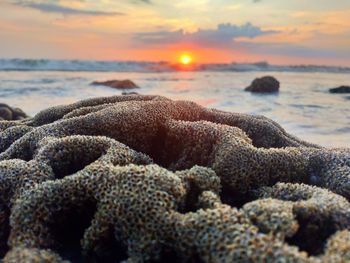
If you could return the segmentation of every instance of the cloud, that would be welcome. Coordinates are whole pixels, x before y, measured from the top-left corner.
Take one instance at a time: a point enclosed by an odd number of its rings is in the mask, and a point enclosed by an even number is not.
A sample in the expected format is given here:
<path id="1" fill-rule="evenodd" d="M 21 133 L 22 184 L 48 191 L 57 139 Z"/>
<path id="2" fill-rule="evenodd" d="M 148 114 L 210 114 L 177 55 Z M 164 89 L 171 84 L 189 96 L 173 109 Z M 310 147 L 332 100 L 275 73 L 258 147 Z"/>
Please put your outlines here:
<path id="1" fill-rule="evenodd" d="M 41 3 L 30 1 L 17 1 L 11 3 L 20 6 L 34 9 L 47 13 L 57 13 L 65 15 L 75 15 L 96 16 L 118 16 L 125 15 L 124 13 L 118 12 L 109 12 L 99 11 L 89 10 L 77 9 L 64 6 L 62 6 L 53 2 Z"/>
<path id="2" fill-rule="evenodd" d="M 270 30 L 265 30 L 250 23 L 239 25 L 235 25 L 228 23 L 220 24 L 214 29 L 200 29 L 193 33 L 187 33 L 182 29 L 175 31 L 160 31 L 145 33 L 138 33 L 132 37 L 137 47 L 152 46 L 161 46 L 175 44 L 196 44 L 197 46 L 216 49 L 222 49 L 236 51 L 247 52 L 250 54 L 262 55 L 285 56 L 295 57 L 318 58 L 328 59 L 336 57 L 336 53 L 330 49 L 319 47 L 308 47 L 303 45 L 303 43 L 293 42 L 279 42 L 278 39 L 285 36 L 282 31 Z M 269 38 L 269 42 L 265 42 L 260 38 L 265 36 Z M 296 31 L 291 31 L 290 34 L 296 34 Z"/>
<path id="3" fill-rule="evenodd" d="M 334 52 L 335 51 L 320 47 L 313 47 L 313 48 L 300 45 L 293 43 L 292 44 L 286 43 L 259 43 L 243 42 L 239 42 L 237 47 L 241 47 L 248 51 L 252 53 L 259 54 L 265 54 L 283 56 L 295 57 L 316 58 L 341 58 Z"/>
<path id="4" fill-rule="evenodd" d="M 189 43 L 198 44 L 202 46 L 229 47 L 233 42 L 235 38 L 243 37 L 250 38 L 254 38 L 259 36 L 278 33 L 278 31 L 266 30 L 268 31 L 263 30 L 260 28 L 249 23 L 240 26 L 234 25 L 230 23 L 225 23 L 223 24 L 219 24 L 216 29 L 200 29 L 193 33 L 187 33 L 182 29 L 175 31 L 162 31 L 143 33 L 136 33 L 134 36 L 134 40 L 136 43 L 149 44 L 161 44 L 184 43 Z"/>

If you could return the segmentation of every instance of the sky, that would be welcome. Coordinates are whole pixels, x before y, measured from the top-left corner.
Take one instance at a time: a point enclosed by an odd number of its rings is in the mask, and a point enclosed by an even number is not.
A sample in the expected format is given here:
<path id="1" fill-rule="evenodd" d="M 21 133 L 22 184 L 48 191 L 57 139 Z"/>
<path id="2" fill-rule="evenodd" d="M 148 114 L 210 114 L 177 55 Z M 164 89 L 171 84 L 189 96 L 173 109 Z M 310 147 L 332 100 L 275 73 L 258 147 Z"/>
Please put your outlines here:
<path id="1" fill-rule="evenodd" d="M 164 61 L 176 62 L 183 52 L 192 56 L 194 62 L 201 63 L 257 62 L 266 61 L 272 64 L 310 64 L 350 66 L 350 0 L 186 0 L 64 0 L 0 0 L 0 58 L 31 58 L 109 60 Z"/>

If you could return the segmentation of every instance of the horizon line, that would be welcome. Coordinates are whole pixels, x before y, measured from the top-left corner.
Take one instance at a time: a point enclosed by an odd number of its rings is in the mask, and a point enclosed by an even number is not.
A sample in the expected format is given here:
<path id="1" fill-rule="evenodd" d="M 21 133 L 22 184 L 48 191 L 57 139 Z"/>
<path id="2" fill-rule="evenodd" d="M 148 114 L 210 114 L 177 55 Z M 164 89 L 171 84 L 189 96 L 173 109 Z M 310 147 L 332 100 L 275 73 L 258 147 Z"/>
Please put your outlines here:
<path id="1" fill-rule="evenodd" d="M 179 62 L 173 62 L 166 60 L 153 60 L 155 61 L 147 60 L 137 60 L 109 59 L 105 60 L 101 59 L 88 59 L 66 58 L 28 58 L 12 57 L 8 58 L 4 57 L 0 57 L 0 60 L 34 60 L 41 61 L 39 60 L 56 61 L 74 61 L 97 62 L 119 62 L 126 63 L 130 62 L 143 63 L 165 63 L 171 65 L 177 65 L 182 64 Z M 293 66 L 322 67 L 341 68 L 346 69 L 350 69 L 350 65 L 323 64 L 318 64 L 312 63 L 308 64 L 302 63 L 293 63 L 287 64 L 271 63 L 267 61 L 247 61 L 243 62 L 235 61 L 229 62 L 194 62 L 190 65 L 222 65 L 239 64 L 256 65 L 261 64 L 265 64 L 268 66 Z"/>

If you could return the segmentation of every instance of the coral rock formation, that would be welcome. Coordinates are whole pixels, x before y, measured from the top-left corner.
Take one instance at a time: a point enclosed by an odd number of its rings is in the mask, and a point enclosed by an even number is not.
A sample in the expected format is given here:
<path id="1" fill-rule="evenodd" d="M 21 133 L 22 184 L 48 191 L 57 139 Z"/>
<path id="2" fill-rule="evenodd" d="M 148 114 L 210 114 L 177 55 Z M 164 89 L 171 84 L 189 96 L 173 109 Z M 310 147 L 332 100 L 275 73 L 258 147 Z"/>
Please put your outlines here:
<path id="1" fill-rule="evenodd" d="M 86 100 L 69 105 L 50 108 L 29 119 L 16 121 L 0 121 L 0 252 L 4 262 L 119 262 L 125 260 L 129 262 L 202 262 L 346 262 L 350 260 L 350 149 L 327 149 L 302 141 L 289 134 L 278 124 L 264 117 L 218 111 L 204 108 L 192 102 L 174 101 L 158 96 L 124 95 Z"/>

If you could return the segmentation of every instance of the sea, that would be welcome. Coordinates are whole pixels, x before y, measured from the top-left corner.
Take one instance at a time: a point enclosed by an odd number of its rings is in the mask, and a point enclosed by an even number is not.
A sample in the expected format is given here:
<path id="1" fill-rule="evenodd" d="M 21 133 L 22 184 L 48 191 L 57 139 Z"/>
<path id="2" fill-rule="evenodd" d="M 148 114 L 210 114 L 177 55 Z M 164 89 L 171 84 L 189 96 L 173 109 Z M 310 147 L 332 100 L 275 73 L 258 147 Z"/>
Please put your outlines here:
<path id="1" fill-rule="evenodd" d="M 217 64 L 194 64 L 185 68 L 166 62 L 101 61 L 64 60 L 0 59 L 0 103 L 6 103 L 12 106 L 21 108 L 28 114 L 33 116 L 41 110 L 51 106 L 73 103 L 82 99 L 104 96 L 120 95 L 122 91 L 107 87 L 90 85 L 92 81 L 117 80 L 129 79 L 136 83 L 140 88 L 135 91 L 141 94 L 157 94 L 176 100 L 190 100 L 209 108 L 216 108 L 224 111 L 263 115 L 276 121 L 284 127 L 286 131 L 302 139 L 327 147 L 350 147 L 350 94 L 330 94 L 328 89 L 343 85 L 350 85 L 350 68 L 306 65 L 288 66 L 271 65 L 265 62 L 249 64 L 239 63 Z M 280 92 L 275 94 L 253 94 L 243 90 L 256 78 L 263 76 L 273 76 L 280 81 Z"/>

